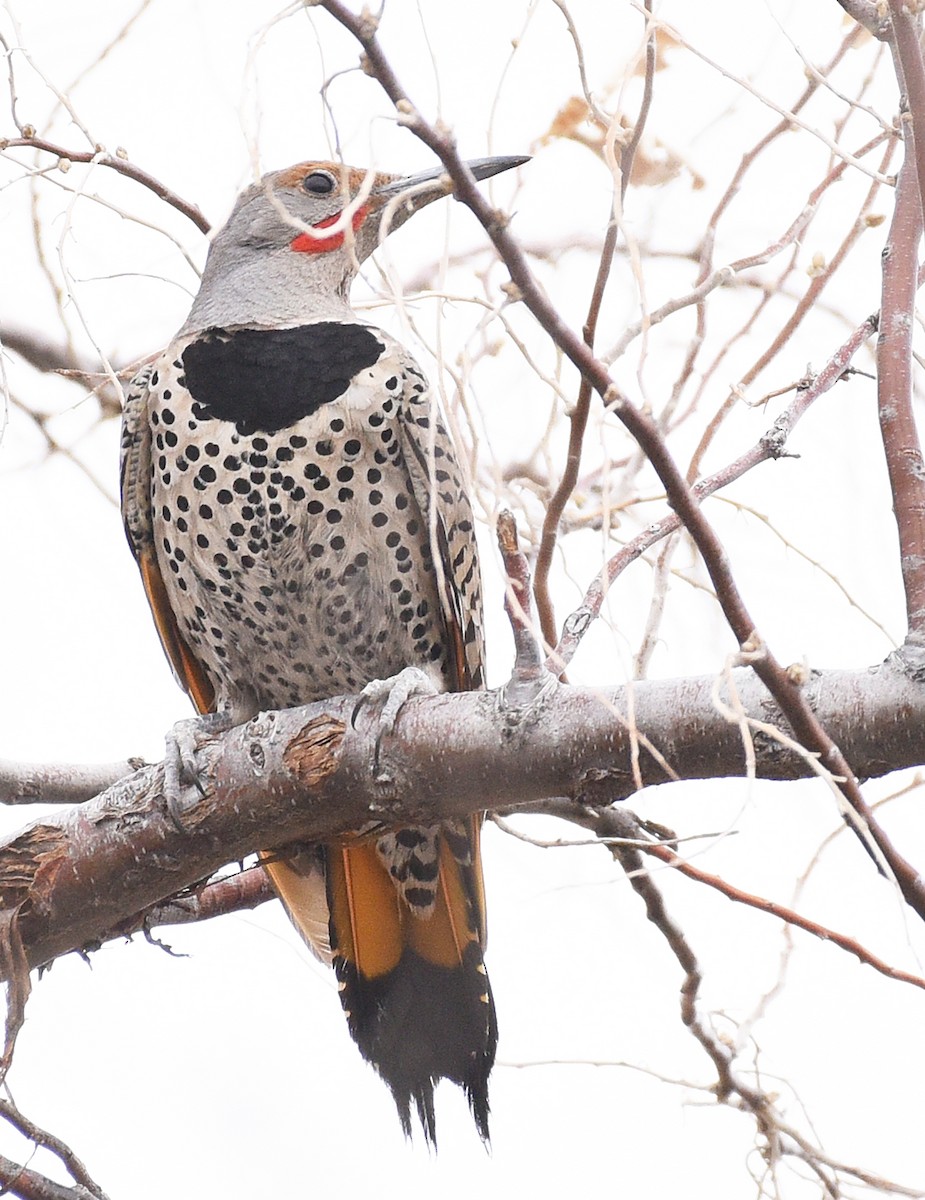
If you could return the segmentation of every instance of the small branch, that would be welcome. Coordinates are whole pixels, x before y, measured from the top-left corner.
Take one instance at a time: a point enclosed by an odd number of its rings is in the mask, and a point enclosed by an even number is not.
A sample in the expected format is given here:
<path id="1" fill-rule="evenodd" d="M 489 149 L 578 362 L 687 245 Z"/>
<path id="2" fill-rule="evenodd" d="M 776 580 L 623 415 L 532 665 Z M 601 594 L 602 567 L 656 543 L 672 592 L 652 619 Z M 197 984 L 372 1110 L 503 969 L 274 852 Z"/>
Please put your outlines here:
<path id="1" fill-rule="evenodd" d="M 511 682 L 507 685 L 506 696 L 510 698 L 513 684 L 519 689 L 524 685 L 534 692 L 537 680 L 545 680 L 548 674 L 543 664 L 543 657 L 535 635 L 535 621 L 531 608 L 530 573 L 526 558 L 519 549 L 516 523 L 512 512 L 505 510 L 499 514 L 497 521 L 497 536 L 507 583 L 505 594 L 505 611 L 512 628 L 515 646 L 515 659 Z"/>
<path id="2" fill-rule="evenodd" d="M 197 923 L 238 912 L 251 910 L 278 897 L 262 866 L 257 865 L 175 896 L 165 903 L 153 905 L 119 926 L 107 931 L 106 940 L 131 937 L 134 933 L 143 932 L 149 939 L 155 929 Z"/>
<path id="3" fill-rule="evenodd" d="M 642 9 L 647 25 L 646 49 L 645 58 L 646 62 L 642 96 L 636 120 L 633 125 L 632 132 L 620 156 L 620 202 L 621 212 L 632 176 L 634 162 L 645 128 L 651 108 L 657 60 L 656 26 L 652 19 L 652 0 L 643 0 Z"/>
<path id="4" fill-rule="evenodd" d="M 97 375 L 96 365 L 88 360 L 79 361 L 71 348 L 66 345 L 52 342 L 38 333 L 14 328 L 3 328 L 0 332 L 0 344 L 18 354 L 37 370 L 46 373 L 66 373 L 68 377 L 86 383 Z"/>
<path id="5" fill-rule="evenodd" d="M 658 929 L 684 973 L 680 994 L 681 1020 L 711 1060 L 718 1078 L 713 1090 L 719 1102 L 740 1107 L 751 1115 L 766 1144 L 762 1152 L 766 1160 L 773 1162 L 784 1152 L 780 1142 L 781 1121 L 772 1099 L 763 1089 L 750 1085 L 735 1070 L 735 1050 L 716 1034 L 701 1011 L 698 1002 L 703 976 L 699 962 L 683 931 L 670 915 L 661 892 L 651 875 L 645 870 L 641 853 L 635 849 L 615 845 L 611 851 L 623 867 L 632 888 L 644 903 L 648 920 Z M 623 814 L 616 818 L 616 829 L 624 826 Z"/>
<path id="6" fill-rule="evenodd" d="M 185 200 L 143 169 L 133 164 L 119 153 L 111 155 L 101 145 L 90 151 L 70 150 L 29 133 L 28 135 L 16 138 L 0 138 L 0 152 L 18 149 L 30 149 L 54 155 L 62 163 L 94 164 L 108 168 L 140 184 L 152 192 L 158 198 L 184 215 L 204 234 L 208 234 L 211 226 L 197 206 Z"/>
<path id="7" fill-rule="evenodd" d="M 712 1062 L 718 1078 L 710 1090 L 719 1102 L 751 1115 L 762 1138 L 760 1153 L 772 1172 L 776 1163 L 788 1156 L 803 1162 L 822 1179 L 826 1170 L 846 1176 L 882 1191 L 910 1197 L 925 1196 L 919 1189 L 908 1188 L 833 1158 L 784 1120 L 772 1094 L 746 1080 L 736 1068 L 738 1055 L 733 1042 L 719 1036 L 699 1009 L 698 1000 L 704 976 L 695 952 L 681 928 L 670 914 L 656 882 L 645 867 L 642 854 L 652 854 L 677 867 L 680 861 L 667 846 L 653 843 L 637 848 L 643 831 L 633 814 L 624 808 L 584 806 L 577 814 L 574 806 L 559 804 L 556 815 L 596 831 L 622 866 L 631 885 L 645 905 L 647 917 L 659 931 L 685 974 L 681 992 L 681 1018 Z M 757 900 L 757 907 L 788 920 L 790 911 L 737 890 L 683 863 L 686 874 L 713 887 L 719 882 L 724 893 L 747 902 Z M 843 947 L 871 966 L 880 962 L 850 939 L 843 938 Z M 925 980 L 886 969 L 886 974 L 923 987 Z M 809 930 L 827 941 L 829 931 L 817 925 Z M 826 1181 L 827 1193 L 836 1196 L 837 1181 Z M 797 917 L 797 924 L 806 929 L 804 919 Z"/>
<path id="8" fill-rule="evenodd" d="M 557 632 L 555 614 L 549 589 L 549 577 L 562 515 L 578 481 L 583 443 L 590 411 L 592 388 L 590 379 L 582 375 L 575 406 L 569 416 L 570 429 L 565 468 L 559 484 L 548 503 L 544 517 L 540 542 L 534 567 L 534 591 L 543 639 L 549 647 L 555 644 Z M 638 115 L 630 138 L 620 157 L 620 177 L 619 210 L 621 214 L 632 174 L 633 163 L 640 143 L 651 106 L 656 65 L 655 26 L 650 25 L 646 42 L 646 65 L 643 94 Z M 616 249 L 619 228 L 617 214 L 611 213 L 601 250 L 598 268 L 583 332 L 583 339 L 589 349 L 593 349 L 602 304 Z M 651 17 L 651 0 L 645 0 L 646 20 Z"/>
<path id="9" fill-rule="evenodd" d="M 700 472 L 700 464 L 710 443 L 738 398 L 771 363 L 789 342 L 806 317 L 817 305 L 823 291 L 837 274 L 854 245 L 859 241 L 868 227 L 865 218 L 870 211 L 880 189 L 879 179 L 873 179 L 854 221 L 830 259 L 813 277 L 787 319 L 761 354 L 739 378 L 737 388 L 730 394 L 706 430 L 693 454 L 688 472 L 689 479 L 694 477 Z M 881 173 L 887 170 L 897 141 L 880 133 L 859 151 L 863 156 L 886 139 L 886 144 L 880 165 Z M 840 161 L 810 195 L 808 205 L 815 208 L 825 191 L 844 171 L 846 164 Z"/>
<path id="10" fill-rule="evenodd" d="M 579 476 L 582 448 L 589 415 L 592 390 L 590 382 L 583 375 L 575 404 L 569 416 L 570 428 L 565 467 L 561 479 L 546 508 L 534 570 L 534 594 L 540 618 L 540 627 L 544 641 L 549 646 L 556 642 L 556 620 L 548 583 L 561 519 L 567 503 L 573 492 Z M 600 309 L 616 246 L 618 226 L 612 217 L 608 225 L 600 258 L 597 276 L 583 333 L 587 346 L 593 345 Z"/>
<path id="11" fill-rule="evenodd" d="M 73 1200 L 77 1197 L 92 1197 L 96 1200 L 106 1200 L 105 1194 L 92 1178 L 84 1165 L 69 1146 L 58 1137 L 43 1129 L 25 1117 L 11 1102 L 0 1099 L 0 1115 L 24 1137 L 56 1156 L 75 1181 L 77 1188 L 64 1187 L 4 1159 L 0 1160 L 0 1178 L 13 1193 L 26 1198 L 63 1197 Z M 24 1190 L 23 1185 L 24 1179 L 33 1190 Z M 47 1186 L 57 1190 L 34 1190 Z"/>
<path id="12" fill-rule="evenodd" d="M 925 978 L 894 968 L 851 937 L 838 932 L 800 915 L 792 909 L 761 896 L 749 893 L 713 875 L 698 869 L 681 858 L 666 846 L 653 844 L 642 849 L 644 853 L 656 858 L 677 870 L 682 874 L 719 892 L 731 900 L 776 917 L 787 924 L 800 929 L 823 941 L 834 945 L 852 955 L 861 962 L 887 977 L 925 990 Z"/>
<path id="13" fill-rule="evenodd" d="M 702 500 L 735 481 L 762 462 L 784 456 L 786 442 L 793 429 L 811 405 L 843 378 L 854 356 L 867 339 L 878 330 L 878 316 L 874 315 L 857 327 L 821 371 L 798 388 L 794 399 L 753 447 L 721 470 L 693 485 L 694 496 Z M 605 568 L 595 576 L 580 605 L 564 622 L 563 633 L 555 650 L 546 662 L 550 670 L 558 671 L 570 662 L 591 622 L 598 616 L 607 592 L 622 571 L 652 546 L 680 528 L 682 523 L 677 514 L 672 513 L 651 524 L 610 559 Z"/>
<path id="14" fill-rule="evenodd" d="M 64 344 L 52 342 L 37 333 L 16 328 L 0 328 L 0 352 L 12 350 L 39 372 L 55 374 L 89 391 L 96 396 L 105 416 L 115 417 L 121 413 L 121 393 L 117 393 L 110 375 L 100 370 L 101 364 L 76 354 L 72 348 Z M 35 413 L 30 413 L 48 438 L 47 418 Z"/>
<path id="15" fill-rule="evenodd" d="M 697 282 L 703 282 L 711 272 L 712 256 L 716 239 L 716 230 L 723 215 L 736 197 L 743 194 L 743 184 L 745 176 L 771 144 L 776 140 L 788 134 L 793 128 L 791 121 L 785 116 L 744 153 L 738 166 L 708 221 L 703 242 L 700 249 L 700 270 Z M 856 46 L 862 36 L 859 28 L 853 28 L 844 39 L 833 57 L 820 72 L 810 77 L 801 95 L 789 111 L 798 114 L 809 102 L 821 86 L 822 79 L 831 75 L 852 46 Z"/>
<path id="16" fill-rule="evenodd" d="M 633 889 L 644 903 L 647 917 L 659 930 L 685 974 L 681 990 L 681 1019 L 712 1061 L 717 1074 L 717 1084 L 714 1090 L 719 1100 L 725 1103 L 734 1092 L 749 1097 L 756 1114 L 768 1103 L 767 1097 L 747 1087 L 735 1078 L 732 1070 L 733 1054 L 730 1048 L 717 1038 L 699 1012 L 697 1001 L 703 978 L 699 963 L 683 931 L 668 914 L 663 897 L 650 874 L 644 868 L 642 856 L 638 850 L 617 846 L 611 851 L 621 864 Z"/>
<path id="17" fill-rule="evenodd" d="M 114 503 L 114 497 L 94 474 L 88 465 L 69 447 L 61 443 L 51 431 L 50 424 L 52 418 L 48 415 L 37 412 L 21 400 L 12 392 L 8 392 L 9 407 L 20 412 L 31 422 L 45 443 L 48 453 L 58 455 L 74 466 L 108 503 Z M 2 345 L 0 345 L 0 354 L 2 354 Z"/>
<path id="18" fill-rule="evenodd" d="M 647 837 L 637 818 L 624 807 L 584 805 L 580 811 L 565 801 L 550 801 L 544 807 L 544 811 L 588 829 L 618 857 L 628 850 L 657 859 L 686 877 L 717 891 L 728 899 L 772 916 L 844 951 L 886 977 L 925 990 L 925 978 L 893 967 L 853 938 L 803 916 L 788 906 L 746 891 L 687 862 L 663 841 L 654 841 Z M 633 869 L 648 874 L 640 857 Z"/>

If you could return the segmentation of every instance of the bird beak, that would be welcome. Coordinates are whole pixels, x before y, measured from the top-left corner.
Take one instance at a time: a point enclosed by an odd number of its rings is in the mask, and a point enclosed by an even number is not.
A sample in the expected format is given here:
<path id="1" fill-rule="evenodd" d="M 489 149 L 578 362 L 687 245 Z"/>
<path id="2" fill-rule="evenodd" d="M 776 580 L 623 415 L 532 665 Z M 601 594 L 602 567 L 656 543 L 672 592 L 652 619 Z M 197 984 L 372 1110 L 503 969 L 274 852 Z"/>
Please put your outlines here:
<path id="1" fill-rule="evenodd" d="M 435 199 L 450 194 L 453 190 L 453 184 L 443 165 L 439 164 L 435 168 L 406 177 L 391 177 L 373 187 L 370 198 L 379 205 L 384 205 L 407 192 L 407 216 Z M 529 156 L 499 156 L 470 160 L 465 164 L 477 180 L 484 180 L 530 161 Z"/>

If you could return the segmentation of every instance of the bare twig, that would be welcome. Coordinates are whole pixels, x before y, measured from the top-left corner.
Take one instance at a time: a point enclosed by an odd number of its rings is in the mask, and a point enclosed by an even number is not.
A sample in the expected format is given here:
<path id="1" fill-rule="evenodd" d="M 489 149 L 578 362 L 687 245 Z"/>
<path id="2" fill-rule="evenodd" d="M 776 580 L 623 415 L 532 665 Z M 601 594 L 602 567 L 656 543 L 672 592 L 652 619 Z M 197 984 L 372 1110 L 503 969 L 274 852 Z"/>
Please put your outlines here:
<path id="1" fill-rule="evenodd" d="M 8 397 L 10 406 L 23 414 L 34 426 L 44 441 L 48 452 L 57 455 L 71 463 L 87 480 L 105 500 L 111 504 L 115 502 L 113 495 L 74 450 L 60 442 L 50 429 L 51 416 L 37 412 L 31 408 L 10 391 Z"/>
<path id="2" fill-rule="evenodd" d="M 857 351 L 877 329 L 878 318 L 872 315 L 858 327 L 817 375 L 798 388 L 794 399 L 755 445 L 732 463 L 693 485 L 694 494 L 701 500 L 740 478 L 760 462 L 783 457 L 787 439 L 795 426 L 813 402 L 835 385 L 844 375 Z M 677 514 L 669 514 L 649 526 L 607 562 L 605 569 L 597 574 L 586 592 L 581 605 L 566 619 L 559 643 L 548 661 L 551 671 L 570 662 L 591 622 L 597 617 L 609 588 L 626 567 L 653 545 L 680 528 L 682 523 Z"/>
<path id="3" fill-rule="evenodd" d="M 885 976 L 921 989 L 925 989 L 925 978 L 896 968 L 874 954 L 855 939 L 803 916 L 787 906 L 748 892 L 683 860 L 668 847 L 653 844 L 644 848 L 644 853 L 656 858 L 677 870 L 682 874 L 715 890 L 733 901 L 766 913 L 823 941 L 838 947 Z"/>
<path id="4" fill-rule="evenodd" d="M 583 443 L 590 411 L 592 385 L 587 376 L 582 376 L 575 405 L 570 415 L 570 433 L 565 468 L 559 484 L 549 501 L 544 517 L 541 539 L 534 567 L 534 590 L 543 638 L 549 647 L 555 644 L 557 630 L 554 611 L 548 585 L 559 526 L 565 507 L 577 484 Z M 643 96 L 633 132 L 620 158 L 620 181 L 619 200 L 621 213 L 632 173 L 632 164 L 642 136 L 651 105 L 656 61 L 655 30 L 652 26 L 646 40 L 646 66 Z M 583 339 L 589 349 L 593 349 L 600 312 L 615 253 L 618 234 L 617 214 L 612 213 L 607 226 L 588 312 L 583 329 Z M 651 14 L 651 0 L 645 0 L 647 21 Z"/>
<path id="5" fill-rule="evenodd" d="M 63 163 L 91 163 L 111 169 L 151 190 L 155 196 L 187 217 L 202 233 L 207 234 L 211 226 L 197 206 L 176 194 L 148 172 L 132 163 L 118 152 L 113 156 L 100 145 L 91 151 L 71 150 L 31 134 L 17 138 L 0 138 L 0 152 L 22 149 L 30 149 L 50 154 Z"/>
<path id="6" fill-rule="evenodd" d="M 852 248 L 867 229 L 866 216 L 881 188 L 876 178 L 871 183 L 854 221 L 832 257 L 814 275 L 805 291 L 782 326 L 765 349 L 740 378 L 737 386 L 729 395 L 708 427 L 694 452 L 688 471 L 688 479 L 695 478 L 707 449 L 725 418 L 732 410 L 741 395 L 773 360 L 792 337 L 807 315 L 817 304 L 824 289 L 836 275 Z M 824 193 L 844 172 L 846 165 L 843 161 L 838 163 L 810 195 L 805 212 L 812 213 Z M 880 164 L 882 172 L 887 169 L 894 150 L 895 140 L 889 139 Z M 886 135 L 880 134 L 865 145 L 858 153 L 865 154 L 885 140 Z"/>

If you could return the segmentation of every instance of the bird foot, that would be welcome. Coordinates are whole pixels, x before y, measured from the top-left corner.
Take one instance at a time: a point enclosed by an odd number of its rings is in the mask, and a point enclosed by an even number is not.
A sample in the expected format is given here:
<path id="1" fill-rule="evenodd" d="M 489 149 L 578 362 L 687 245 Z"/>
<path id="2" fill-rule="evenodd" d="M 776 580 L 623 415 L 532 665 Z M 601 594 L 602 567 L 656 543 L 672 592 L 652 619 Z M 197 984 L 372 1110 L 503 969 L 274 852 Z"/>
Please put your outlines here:
<path id="1" fill-rule="evenodd" d="M 390 772 L 381 762 L 381 748 L 383 739 L 392 734 L 400 711 L 407 700 L 416 696 L 429 696 L 437 694 L 438 689 L 429 675 L 419 668 L 407 667 L 394 676 L 380 680 L 372 680 L 363 689 L 358 702 L 353 711 L 351 723 L 355 725 L 355 719 L 361 707 L 368 702 L 383 702 L 374 749 L 373 764 L 374 777 L 377 783 L 386 784 L 393 782 Z"/>
<path id="2" fill-rule="evenodd" d="M 184 816 L 207 794 L 205 769 L 200 759 L 201 744 L 203 740 L 227 731 L 233 725 L 227 712 L 211 713 L 177 722 L 165 738 L 166 748 L 164 767 L 164 797 L 169 816 L 181 833 L 186 831 Z"/>

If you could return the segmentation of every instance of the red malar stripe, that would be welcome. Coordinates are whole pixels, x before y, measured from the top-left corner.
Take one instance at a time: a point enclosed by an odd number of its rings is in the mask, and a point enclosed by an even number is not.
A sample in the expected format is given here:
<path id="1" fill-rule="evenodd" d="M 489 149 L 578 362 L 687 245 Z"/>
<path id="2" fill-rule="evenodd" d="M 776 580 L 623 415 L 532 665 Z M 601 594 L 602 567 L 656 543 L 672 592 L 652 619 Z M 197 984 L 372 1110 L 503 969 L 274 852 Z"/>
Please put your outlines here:
<path id="1" fill-rule="evenodd" d="M 291 249 L 298 252 L 313 253 L 326 252 L 338 248 L 344 244 L 344 230 L 325 238 L 315 238 L 306 233 L 300 233 L 290 244 Z M 361 205 L 354 213 L 352 219 L 352 227 L 355 234 L 366 217 L 369 208 L 365 205 Z M 322 230 L 335 224 L 341 217 L 343 213 L 337 213 L 312 226 L 316 230 Z"/>

